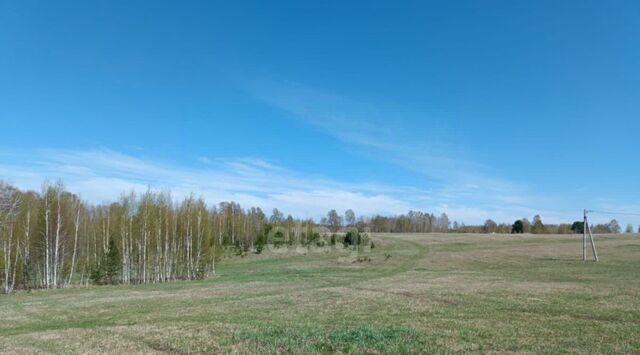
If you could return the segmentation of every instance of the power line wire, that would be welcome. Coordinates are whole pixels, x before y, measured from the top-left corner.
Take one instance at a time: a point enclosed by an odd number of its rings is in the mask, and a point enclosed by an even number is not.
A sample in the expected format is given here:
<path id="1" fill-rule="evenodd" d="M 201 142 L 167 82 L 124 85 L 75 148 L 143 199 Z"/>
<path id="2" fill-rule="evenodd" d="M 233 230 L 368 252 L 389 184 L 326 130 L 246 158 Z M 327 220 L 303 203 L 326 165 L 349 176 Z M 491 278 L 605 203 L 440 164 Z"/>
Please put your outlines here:
<path id="1" fill-rule="evenodd" d="M 636 216 L 640 216 L 640 212 L 636 212 L 618 211 L 608 211 L 592 210 L 588 210 L 585 212 L 590 213 L 604 214 L 613 215 L 619 215 Z"/>

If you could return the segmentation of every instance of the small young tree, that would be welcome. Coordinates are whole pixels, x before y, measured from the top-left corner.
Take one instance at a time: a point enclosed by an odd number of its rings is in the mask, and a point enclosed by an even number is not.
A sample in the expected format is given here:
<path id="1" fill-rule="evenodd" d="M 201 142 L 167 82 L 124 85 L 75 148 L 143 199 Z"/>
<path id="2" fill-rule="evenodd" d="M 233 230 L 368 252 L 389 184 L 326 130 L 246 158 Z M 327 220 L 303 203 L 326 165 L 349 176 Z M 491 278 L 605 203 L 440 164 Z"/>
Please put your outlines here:
<path id="1" fill-rule="evenodd" d="M 483 226 L 483 229 L 485 233 L 496 233 L 498 226 L 496 222 L 490 219 L 489 219 L 487 220 L 486 220 Z"/>
<path id="2" fill-rule="evenodd" d="M 516 220 L 512 226 L 511 234 L 519 234 L 523 233 L 524 229 L 522 220 Z"/>
<path id="3" fill-rule="evenodd" d="M 335 233 L 339 230 L 342 225 L 342 219 L 335 210 L 332 210 L 328 212 L 327 217 L 327 223 L 330 230 Z"/>
<path id="4" fill-rule="evenodd" d="M 531 232 L 535 234 L 544 234 L 545 232 L 545 228 L 544 224 L 543 224 L 540 216 L 539 215 L 535 215 L 537 216 L 534 216 L 532 228 Z"/>
<path id="5" fill-rule="evenodd" d="M 347 232 L 342 243 L 346 246 L 358 245 L 360 237 L 358 232 L 356 231 L 350 231 L 348 232 Z"/>
<path id="6" fill-rule="evenodd" d="M 345 210 L 345 221 L 348 227 L 349 226 L 350 227 L 355 225 L 356 221 L 356 219 L 354 211 L 350 209 L 349 208 L 346 212 Z"/>
<path id="7" fill-rule="evenodd" d="M 110 238 L 108 245 L 107 253 L 104 253 L 100 261 L 95 265 L 91 273 L 90 278 L 93 283 L 99 285 L 112 284 L 116 284 L 118 281 L 120 266 L 120 253 L 114 240 Z"/>
<path id="8" fill-rule="evenodd" d="M 264 245 L 267 244 L 267 229 L 266 229 L 260 233 L 256 238 L 255 245 L 256 250 L 256 254 L 261 254 L 264 248 Z"/>
<path id="9" fill-rule="evenodd" d="M 627 234 L 633 233 L 633 226 L 630 224 L 628 224 L 625 230 L 625 233 L 629 233 Z"/>
<path id="10" fill-rule="evenodd" d="M 274 225 L 278 225 L 282 223 L 284 220 L 284 214 L 281 212 L 276 208 L 275 207 L 272 211 L 272 214 L 269 220 L 270 223 Z"/>
<path id="11" fill-rule="evenodd" d="M 609 223 L 608 225 L 610 233 L 616 233 L 616 234 L 621 232 L 621 228 L 619 224 L 616 219 L 612 219 Z"/>
<path id="12" fill-rule="evenodd" d="M 114 240 L 110 239 L 109 241 L 108 250 L 106 254 L 105 271 L 104 275 L 106 283 L 111 284 L 115 284 L 119 281 L 120 259 L 120 254 L 117 246 Z"/>

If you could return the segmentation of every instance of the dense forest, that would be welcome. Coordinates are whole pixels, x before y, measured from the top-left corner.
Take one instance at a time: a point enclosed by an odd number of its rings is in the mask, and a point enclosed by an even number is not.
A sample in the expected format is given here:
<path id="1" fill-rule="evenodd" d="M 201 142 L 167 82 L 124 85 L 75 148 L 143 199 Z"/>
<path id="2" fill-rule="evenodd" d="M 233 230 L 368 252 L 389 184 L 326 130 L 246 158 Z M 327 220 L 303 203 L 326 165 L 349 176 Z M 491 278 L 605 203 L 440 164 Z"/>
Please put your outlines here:
<path id="1" fill-rule="evenodd" d="M 249 252 L 260 253 L 266 243 L 285 243 L 291 245 L 304 245 L 317 244 L 326 238 L 334 245 L 337 238 L 361 241 L 360 237 L 339 236 L 335 233 L 353 230 L 360 232 L 407 232 L 536 233 L 581 233 L 580 224 L 544 225 L 538 215 L 531 224 L 527 219 L 518 220 L 512 225 L 498 224 L 490 220 L 479 226 L 466 226 L 462 223 L 451 222 L 446 214 L 438 215 L 412 211 L 405 215 L 389 216 L 357 217 L 351 209 L 342 216 L 333 209 L 317 223 L 310 219 L 297 219 L 273 209 L 268 217 L 259 207 L 244 209 L 236 202 L 223 202 L 210 207 L 200 198 L 190 196 L 179 201 L 173 199 L 170 192 L 149 190 L 139 195 L 132 193 L 122 195 L 116 203 L 91 205 L 65 190 L 63 183 L 45 184 L 41 192 L 23 191 L 0 181 L 0 280 L 4 294 L 16 289 L 57 288 L 71 285 L 102 284 L 136 284 L 198 279 L 215 272 L 216 258 L 225 250 L 234 250 L 241 254 Z M 595 233 L 619 233 L 620 228 L 614 219 L 610 224 L 594 226 Z"/>

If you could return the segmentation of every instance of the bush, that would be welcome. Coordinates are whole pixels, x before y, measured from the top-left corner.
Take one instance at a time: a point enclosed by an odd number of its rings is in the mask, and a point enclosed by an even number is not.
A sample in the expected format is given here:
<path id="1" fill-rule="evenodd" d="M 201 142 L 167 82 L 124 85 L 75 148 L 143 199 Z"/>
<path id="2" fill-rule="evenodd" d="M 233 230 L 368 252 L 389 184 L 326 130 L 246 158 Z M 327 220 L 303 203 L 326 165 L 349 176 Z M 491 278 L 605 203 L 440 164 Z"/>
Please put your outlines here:
<path id="1" fill-rule="evenodd" d="M 256 254 L 261 254 L 264 248 L 264 246 L 267 242 L 267 236 L 266 231 L 264 231 L 258 235 L 256 239 L 255 245 L 256 249 Z"/>
<path id="2" fill-rule="evenodd" d="M 343 242 L 344 245 L 347 246 L 357 245 L 360 239 L 359 234 L 357 231 L 348 231 L 345 236 Z"/>
<path id="3" fill-rule="evenodd" d="M 368 239 L 367 235 L 354 230 L 352 231 L 347 232 L 344 238 L 343 243 L 345 246 L 362 245 L 366 245 Z"/>
<path id="4" fill-rule="evenodd" d="M 307 241 L 307 245 L 318 244 L 319 241 L 323 240 L 322 236 L 317 232 L 313 232 L 309 237 Z"/>
<path id="5" fill-rule="evenodd" d="M 281 230 L 277 230 L 276 232 L 272 234 L 271 242 L 275 247 L 279 247 L 285 244 L 286 244 L 285 236 L 283 232 Z"/>

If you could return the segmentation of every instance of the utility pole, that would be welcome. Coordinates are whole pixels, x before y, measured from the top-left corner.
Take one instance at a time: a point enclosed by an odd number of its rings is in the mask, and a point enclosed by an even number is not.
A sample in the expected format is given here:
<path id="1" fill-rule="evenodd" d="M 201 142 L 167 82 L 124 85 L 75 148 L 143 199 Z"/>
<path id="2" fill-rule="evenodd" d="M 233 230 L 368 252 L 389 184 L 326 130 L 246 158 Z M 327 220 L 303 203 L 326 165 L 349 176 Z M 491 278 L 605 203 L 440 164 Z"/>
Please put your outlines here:
<path id="1" fill-rule="evenodd" d="M 587 213 L 591 211 L 585 209 L 584 212 L 583 238 L 583 261 L 586 261 L 587 238 L 587 234 L 588 234 L 592 249 L 593 256 L 595 261 L 599 261 L 594 240 L 590 226 L 588 222 Z"/>
<path id="2" fill-rule="evenodd" d="M 587 212 L 585 208 L 584 212 L 583 227 L 583 234 L 582 253 L 582 257 L 583 261 L 586 261 L 586 251 L 587 231 Z"/>

